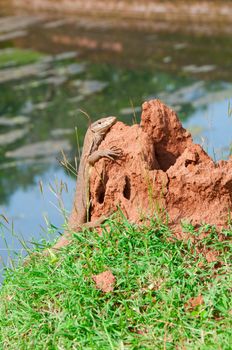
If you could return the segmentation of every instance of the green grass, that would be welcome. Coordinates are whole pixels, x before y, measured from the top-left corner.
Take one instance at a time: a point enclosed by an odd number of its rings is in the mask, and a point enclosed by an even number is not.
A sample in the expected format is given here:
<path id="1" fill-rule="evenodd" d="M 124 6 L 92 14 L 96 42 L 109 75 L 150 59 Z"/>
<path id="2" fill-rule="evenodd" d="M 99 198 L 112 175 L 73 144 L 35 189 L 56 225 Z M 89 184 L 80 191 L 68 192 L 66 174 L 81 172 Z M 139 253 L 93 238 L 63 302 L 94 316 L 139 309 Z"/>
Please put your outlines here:
<path id="1" fill-rule="evenodd" d="M 232 231 L 224 231 L 223 241 L 217 234 L 215 229 L 205 226 L 195 232 L 191 226 L 186 227 L 194 239 L 183 242 L 174 239 L 166 225 L 159 225 L 152 221 L 149 226 L 137 227 L 122 219 L 122 222 L 108 221 L 104 227 L 102 236 L 86 231 L 75 235 L 73 244 L 58 254 L 43 258 L 39 255 L 31 258 L 29 265 L 18 267 L 15 271 L 7 270 L 5 280 L 0 292 L 0 343 L 3 349 L 167 349 L 232 349 L 232 300 L 231 296 L 232 280 L 232 269 L 231 265 L 232 251 L 230 242 Z M 96 289 L 92 276 L 110 269 L 116 279 L 114 291 L 106 293 Z M 217 261 L 207 262 L 208 251 L 217 252 Z M 189 300 L 202 295 L 202 302 L 193 307 Z M 201 236 L 207 231 L 209 236 L 200 240 Z"/>
<path id="2" fill-rule="evenodd" d="M 1 69 L 7 66 L 14 66 L 25 65 L 27 64 L 36 62 L 44 56 L 40 53 L 32 50 L 21 49 L 15 48 L 9 48 L 11 49 L 6 49 L 1 51 L 0 54 L 0 69 Z"/>

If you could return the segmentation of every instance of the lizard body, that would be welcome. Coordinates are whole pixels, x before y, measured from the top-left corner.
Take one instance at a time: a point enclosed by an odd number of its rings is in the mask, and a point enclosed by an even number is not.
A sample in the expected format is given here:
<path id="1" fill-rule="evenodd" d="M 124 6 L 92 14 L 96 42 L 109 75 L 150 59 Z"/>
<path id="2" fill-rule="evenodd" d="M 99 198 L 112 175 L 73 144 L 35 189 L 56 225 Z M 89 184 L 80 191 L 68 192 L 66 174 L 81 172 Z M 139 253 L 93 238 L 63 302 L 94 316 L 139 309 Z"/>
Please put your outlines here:
<path id="1" fill-rule="evenodd" d="M 98 225 L 107 218 L 104 217 L 100 218 L 96 223 L 88 223 L 89 199 L 89 184 L 91 168 L 93 167 L 96 162 L 102 158 L 106 158 L 113 160 L 122 154 L 120 150 L 116 148 L 105 150 L 98 150 L 98 148 L 105 136 L 111 127 L 116 121 L 116 117 L 111 116 L 111 117 L 102 118 L 90 125 L 85 135 L 81 159 L 79 165 L 74 203 L 72 211 L 68 221 L 68 229 L 52 248 L 57 250 L 69 244 L 71 235 L 69 231 L 75 231 L 80 230 L 82 226 L 92 227 Z"/>

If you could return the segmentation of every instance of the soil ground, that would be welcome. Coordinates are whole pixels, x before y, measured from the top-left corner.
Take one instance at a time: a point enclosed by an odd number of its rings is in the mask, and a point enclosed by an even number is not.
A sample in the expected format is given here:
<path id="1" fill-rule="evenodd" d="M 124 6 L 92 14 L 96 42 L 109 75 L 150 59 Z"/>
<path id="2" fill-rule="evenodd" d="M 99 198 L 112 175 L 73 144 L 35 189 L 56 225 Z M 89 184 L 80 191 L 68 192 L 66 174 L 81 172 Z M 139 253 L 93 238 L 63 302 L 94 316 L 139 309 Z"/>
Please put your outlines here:
<path id="1" fill-rule="evenodd" d="M 153 1 L 149 0 L 137 1 L 118 1 L 112 0 L 108 1 L 100 0 L 75 1 L 69 0 L 61 0 L 55 2 L 51 0 L 33 0 L 29 1 L 25 0 L 11 0 L 12 5 L 18 7 L 25 7 L 30 10 L 30 9 L 51 11 L 55 11 L 72 14 L 76 12 L 81 13 L 95 14 L 100 14 L 123 17 L 142 18 L 147 20 L 156 18 L 183 22 L 191 20 L 203 22 L 220 21 L 231 22 L 232 5 L 230 1 L 188 1 L 188 2 L 179 0 L 175 1 Z"/>

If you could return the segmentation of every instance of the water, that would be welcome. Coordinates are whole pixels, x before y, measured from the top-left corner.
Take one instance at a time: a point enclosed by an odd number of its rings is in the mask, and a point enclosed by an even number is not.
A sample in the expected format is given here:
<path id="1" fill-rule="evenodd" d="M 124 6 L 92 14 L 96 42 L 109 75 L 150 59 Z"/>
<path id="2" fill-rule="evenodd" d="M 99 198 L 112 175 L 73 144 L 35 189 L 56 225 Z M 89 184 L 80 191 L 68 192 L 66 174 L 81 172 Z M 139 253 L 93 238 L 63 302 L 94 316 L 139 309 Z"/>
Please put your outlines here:
<path id="1" fill-rule="evenodd" d="M 124 23 L 108 19 L 53 16 L 44 14 L 29 15 L 24 13 L 16 13 L 1 2 L 0 11 L 0 226 L 2 238 L 0 238 L 1 255 L 4 262 L 16 252 L 22 252 L 22 245 L 19 241 L 25 240 L 29 245 L 33 240 L 52 239 L 62 232 L 62 225 L 71 208 L 76 176 L 59 165 L 62 159 L 61 148 L 72 165 L 74 157 L 78 157 L 77 144 L 82 142 L 88 123 L 87 119 L 80 109 L 88 113 L 92 120 L 108 115 L 115 115 L 127 123 L 132 123 L 134 112 L 139 122 L 141 103 L 150 98 L 160 98 L 176 110 L 185 127 L 191 131 L 195 140 L 205 148 L 214 159 L 226 158 L 230 155 L 232 136 L 231 129 L 230 102 L 232 98 L 232 37 L 227 27 L 224 35 L 222 25 L 218 33 L 216 25 L 203 32 L 200 25 L 186 31 L 185 25 L 174 29 L 167 25 L 145 25 L 135 21 Z"/>

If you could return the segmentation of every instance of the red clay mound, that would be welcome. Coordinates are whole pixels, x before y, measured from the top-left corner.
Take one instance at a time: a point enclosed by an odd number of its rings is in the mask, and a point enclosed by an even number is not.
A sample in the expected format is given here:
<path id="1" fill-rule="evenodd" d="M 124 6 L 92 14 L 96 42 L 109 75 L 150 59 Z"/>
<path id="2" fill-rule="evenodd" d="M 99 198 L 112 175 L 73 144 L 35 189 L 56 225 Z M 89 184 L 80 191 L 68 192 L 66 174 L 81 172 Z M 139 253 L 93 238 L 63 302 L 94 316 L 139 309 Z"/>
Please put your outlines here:
<path id="1" fill-rule="evenodd" d="M 118 121 L 111 129 L 99 148 L 106 149 L 116 146 L 122 149 L 123 157 L 114 162 L 107 160 L 100 160 L 96 165 L 92 173 L 90 182 L 91 202 L 91 220 L 93 221 L 102 215 L 108 213 L 119 205 L 128 219 L 137 222 L 148 215 L 156 213 L 160 215 L 168 213 L 170 224 L 178 224 L 183 220 L 196 224 L 207 223 L 218 226 L 226 226 L 228 222 L 228 215 L 232 208 L 232 159 L 215 163 L 200 146 L 193 143 L 190 133 L 183 128 L 177 116 L 173 111 L 158 100 L 152 100 L 143 104 L 143 109 L 140 125 L 128 126 Z"/>

